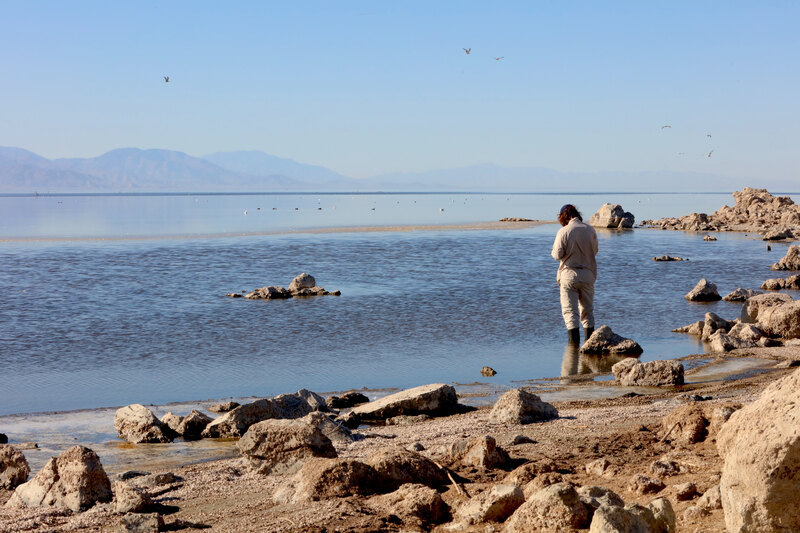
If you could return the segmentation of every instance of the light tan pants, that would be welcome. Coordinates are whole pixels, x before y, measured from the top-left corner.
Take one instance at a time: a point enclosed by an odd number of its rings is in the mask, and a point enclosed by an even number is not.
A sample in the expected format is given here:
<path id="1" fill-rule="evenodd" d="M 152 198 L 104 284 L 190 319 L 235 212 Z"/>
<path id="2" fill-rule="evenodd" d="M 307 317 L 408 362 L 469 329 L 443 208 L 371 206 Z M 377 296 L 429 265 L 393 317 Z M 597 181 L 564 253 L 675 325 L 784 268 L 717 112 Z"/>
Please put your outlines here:
<path id="1" fill-rule="evenodd" d="M 561 272 L 559 284 L 562 313 L 567 329 L 579 328 L 581 324 L 586 328 L 594 328 L 593 308 L 594 280 L 585 279 L 592 275 L 587 271 L 582 273 L 566 269 Z"/>

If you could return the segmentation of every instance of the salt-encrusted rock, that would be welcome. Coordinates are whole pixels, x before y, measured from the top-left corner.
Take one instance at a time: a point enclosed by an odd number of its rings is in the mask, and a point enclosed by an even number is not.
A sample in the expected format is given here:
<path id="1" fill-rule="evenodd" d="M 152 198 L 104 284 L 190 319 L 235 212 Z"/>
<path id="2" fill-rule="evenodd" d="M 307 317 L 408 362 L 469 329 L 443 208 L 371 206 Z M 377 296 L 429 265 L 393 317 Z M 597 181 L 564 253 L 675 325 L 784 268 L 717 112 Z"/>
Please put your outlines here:
<path id="1" fill-rule="evenodd" d="M 0 444 L 0 489 L 13 489 L 25 481 L 30 473 L 30 469 L 27 461 L 24 455 L 13 446 L 5 444 Z"/>
<path id="2" fill-rule="evenodd" d="M 224 402 L 212 405 L 207 409 L 211 412 L 218 413 L 225 413 L 230 411 L 240 406 L 240 403 L 233 401 Z"/>
<path id="3" fill-rule="evenodd" d="M 524 487 L 539 475 L 557 471 L 557 465 L 551 460 L 540 460 L 528 462 L 516 468 L 505 477 L 502 481 L 503 484 L 511 484 Z"/>
<path id="4" fill-rule="evenodd" d="M 574 486 L 569 483 L 556 483 L 534 493 L 516 510 L 506 522 L 504 533 L 526 533 L 532 531 L 551 531 L 568 532 L 586 528 L 589 524 L 589 508 L 581 499 Z"/>
<path id="5" fill-rule="evenodd" d="M 717 331 L 707 339 L 708 340 L 711 352 L 727 352 L 735 349 L 744 348 L 751 348 L 757 346 L 755 341 L 743 339 L 726 334 L 721 331 Z"/>
<path id="6" fill-rule="evenodd" d="M 168 427 L 164 424 L 147 408 L 140 404 L 133 404 L 121 408 L 116 411 L 114 421 L 114 425 L 120 436 L 132 443 L 163 443 L 172 441 Z"/>
<path id="7" fill-rule="evenodd" d="M 549 403 L 543 401 L 536 395 L 522 389 L 514 389 L 505 393 L 498 399 L 490 413 L 489 420 L 494 423 L 515 424 L 526 424 L 553 419 L 558 417 L 557 409 Z"/>
<path id="8" fill-rule="evenodd" d="M 789 339 L 800 337 L 800 300 L 798 300 L 777 305 L 769 309 L 769 312 L 760 314 L 758 324 L 761 329 L 768 335 Z"/>
<path id="9" fill-rule="evenodd" d="M 387 396 L 371 402 L 354 407 L 350 413 L 351 417 L 349 420 L 356 420 L 362 422 L 377 422 L 392 417 L 402 415 L 409 415 L 428 414 L 433 416 L 451 414 L 456 408 L 458 404 L 456 392 L 452 386 L 444 384 L 430 384 L 409 389 Z"/>
<path id="10" fill-rule="evenodd" d="M 777 294 L 763 294 L 754 296 L 748 299 L 742 307 L 741 316 L 741 321 L 745 323 L 760 323 L 760 317 L 771 312 L 770 309 L 775 306 L 794 301 L 790 295 L 783 293 Z"/>
<path id="11" fill-rule="evenodd" d="M 653 261 L 662 262 L 680 261 L 684 261 L 684 259 L 680 257 L 667 255 L 663 255 L 661 256 L 657 256 L 652 258 Z"/>
<path id="12" fill-rule="evenodd" d="M 724 301 L 733 302 L 743 302 L 755 295 L 762 294 L 761 292 L 755 290 L 749 289 L 738 288 L 722 298 Z"/>
<path id="13" fill-rule="evenodd" d="M 696 497 L 698 493 L 697 487 L 694 483 L 690 482 L 686 482 L 675 486 L 676 493 L 676 497 L 678 501 L 687 501 L 692 499 Z"/>
<path id="14" fill-rule="evenodd" d="M 786 254 L 779 262 L 772 265 L 771 270 L 800 270 L 800 246 L 796 245 L 791 245 L 788 249 Z"/>
<path id="15" fill-rule="evenodd" d="M 581 353 L 592 354 L 616 354 L 637 355 L 643 352 L 641 346 L 633 340 L 622 337 L 616 334 L 606 325 L 602 325 L 586 340 L 580 350 Z"/>
<path id="16" fill-rule="evenodd" d="M 685 333 L 698 336 L 702 335 L 705 322 L 703 321 L 699 321 L 692 324 L 674 329 L 671 331 L 678 333 Z"/>
<path id="17" fill-rule="evenodd" d="M 609 460 L 605 457 L 602 457 L 586 464 L 584 467 L 586 473 L 590 475 L 601 476 L 613 476 L 613 472 L 610 470 L 611 464 Z"/>
<path id="18" fill-rule="evenodd" d="M 329 408 L 337 409 L 348 408 L 361 404 L 369 402 L 369 398 L 365 395 L 359 392 L 354 391 L 350 391 L 338 396 L 331 396 L 326 401 Z"/>
<path id="19" fill-rule="evenodd" d="M 705 440 L 708 434 L 709 421 L 704 412 L 703 408 L 695 403 L 690 403 L 678 407 L 672 410 L 662 421 L 662 428 L 665 435 L 664 440 L 668 439 L 672 442 L 677 442 L 685 444 L 693 444 Z"/>
<path id="20" fill-rule="evenodd" d="M 720 485 L 718 484 L 711 487 L 697 500 L 696 505 L 702 508 L 709 510 L 722 509 L 722 505 Z"/>
<path id="21" fill-rule="evenodd" d="M 266 287 L 259 288 L 245 295 L 245 299 L 287 299 L 292 297 L 292 293 L 286 288 L 277 286 L 264 286 Z"/>
<path id="22" fill-rule="evenodd" d="M 636 492 L 640 494 L 656 493 L 659 492 L 665 488 L 665 484 L 661 480 L 647 477 L 641 474 L 636 474 L 631 480 L 628 487 L 632 492 Z"/>
<path id="23" fill-rule="evenodd" d="M 83 511 L 99 502 L 109 502 L 112 498 L 111 484 L 95 452 L 82 446 L 73 446 L 56 458 L 52 457 L 33 479 L 18 486 L 6 504 L 8 508 L 23 507 L 50 507 L 70 509 L 75 512 Z"/>
<path id="24" fill-rule="evenodd" d="M 625 212 L 623 208 L 618 204 L 614 204 L 606 203 L 594 214 L 590 218 L 589 225 L 596 227 L 609 228 L 632 228 L 635 222 L 635 218 L 633 214 L 629 212 Z"/>
<path id="25" fill-rule="evenodd" d="M 624 386 L 649 386 L 682 385 L 684 381 L 684 367 L 680 362 L 671 360 L 660 360 L 643 363 L 634 358 L 628 358 L 612 366 L 612 373 L 617 381 Z"/>
<path id="26" fill-rule="evenodd" d="M 146 511 L 152 504 L 152 500 L 147 492 L 140 488 L 132 486 L 123 481 L 116 481 L 114 484 L 114 511 L 121 514 L 128 513 L 141 513 Z"/>
<path id="27" fill-rule="evenodd" d="M 235 408 L 208 424 L 202 433 L 202 437 L 238 437 L 244 434 L 250 426 L 258 422 L 269 419 L 288 419 L 301 418 L 314 411 L 328 411 L 324 398 L 313 392 L 306 389 L 302 389 L 295 393 L 289 394 L 283 394 L 271 399 L 262 399 Z"/>
<path id="28" fill-rule="evenodd" d="M 415 483 L 433 487 L 439 487 L 449 482 L 446 472 L 441 469 L 431 460 L 420 454 L 400 448 L 384 448 L 370 455 L 364 462 L 373 467 L 383 479 L 386 486 L 399 486 L 406 483 Z"/>
<path id="29" fill-rule="evenodd" d="M 724 462 L 720 487 L 727 531 L 800 531 L 800 515 L 797 511 L 797 492 L 800 485 L 800 439 L 798 435 L 798 421 L 800 417 L 800 370 L 769 385 L 758 399 L 734 413 L 720 430 L 717 439 L 717 447 Z"/>
<path id="30" fill-rule="evenodd" d="M 696 301 L 700 302 L 717 301 L 721 299 L 721 297 L 718 292 L 715 284 L 703 278 L 697 284 L 690 292 L 685 295 L 685 299 L 689 301 Z"/>
<path id="31" fill-rule="evenodd" d="M 719 240 L 714 236 L 709 234 L 706 234 L 703 238 L 703 240 L 708 242 L 711 241 L 715 241 Z"/>
<path id="32" fill-rule="evenodd" d="M 465 504 L 458 508 L 456 515 L 465 524 L 476 524 L 486 522 L 503 522 L 510 516 L 526 501 L 522 489 L 516 485 L 506 484 L 499 484 L 469 500 Z"/>
<path id="33" fill-rule="evenodd" d="M 197 410 L 192 410 L 189 414 L 182 419 L 177 429 L 177 433 L 187 440 L 195 440 L 200 439 L 203 431 L 213 420 L 212 418 Z"/>
<path id="34" fill-rule="evenodd" d="M 744 340 L 757 341 L 764 336 L 764 332 L 754 325 L 752 324 L 740 322 L 732 326 L 728 333 L 731 337 L 735 337 Z"/>
<path id="35" fill-rule="evenodd" d="M 770 241 L 790 239 L 794 239 L 794 234 L 791 229 L 787 228 L 774 228 L 774 229 L 767 231 L 764 235 L 762 239 L 764 241 Z"/>
<path id="36" fill-rule="evenodd" d="M 184 418 L 171 412 L 167 412 L 166 414 L 161 417 L 161 421 L 169 430 L 173 437 L 179 435 L 178 429 L 180 425 Z"/>
<path id="37" fill-rule="evenodd" d="M 157 513 L 127 513 L 120 518 L 121 524 L 125 531 L 133 533 L 156 533 L 164 529 L 165 523 L 163 517 Z"/>
<path id="38" fill-rule="evenodd" d="M 250 468 L 261 474 L 269 474 L 290 473 L 299 470 L 308 459 L 315 457 L 335 458 L 337 454 L 330 440 L 318 428 L 300 420 L 271 419 L 253 424 L 237 443 L 237 447 L 245 457 Z"/>
<path id="39" fill-rule="evenodd" d="M 704 321 L 704 325 L 702 335 L 702 340 L 709 340 L 714 333 L 718 331 L 726 332 L 733 326 L 733 322 L 723 319 L 714 313 L 709 312 L 705 314 Z"/>
<path id="40" fill-rule="evenodd" d="M 449 449 L 449 458 L 454 462 L 459 462 L 490 469 L 495 468 L 501 468 L 507 464 L 509 460 L 509 456 L 507 452 L 500 447 L 496 445 L 496 440 L 489 435 L 472 439 L 461 439 L 452 443 Z"/>
<path id="41" fill-rule="evenodd" d="M 316 281 L 314 277 L 306 273 L 302 273 L 293 279 L 289 286 L 289 291 L 296 291 L 300 289 L 312 288 L 316 286 Z"/>
<path id="42" fill-rule="evenodd" d="M 308 460 L 303 466 L 288 482 L 277 489 L 273 497 L 275 503 L 295 503 L 356 495 L 370 495 L 381 491 L 382 487 L 379 474 L 370 466 L 356 460 L 343 458 L 331 459 L 314 458 Z"/>
<path id="43" fill-rule="evenodd" d="M 404 526 L 425 530 L 430 530 L 432 525 L 448 521 L 450 517 L 449 508 L 436 490 L 426 486 L 417 484 L 404 484 L 397 490 L 388 494 L 371 497 L 367 502 L 369 506 L 378 510 L 381 515 L 398 517 Z"/>
<path id="44" fill-rule="evenodd" d="M 613 491 L 604 487 L 594 486 L 584 486 L 577 489 L 581 500 L 590 508 L 595 510 L 604 505 L 622 507 L 625 505 L 623 499 Z"/>

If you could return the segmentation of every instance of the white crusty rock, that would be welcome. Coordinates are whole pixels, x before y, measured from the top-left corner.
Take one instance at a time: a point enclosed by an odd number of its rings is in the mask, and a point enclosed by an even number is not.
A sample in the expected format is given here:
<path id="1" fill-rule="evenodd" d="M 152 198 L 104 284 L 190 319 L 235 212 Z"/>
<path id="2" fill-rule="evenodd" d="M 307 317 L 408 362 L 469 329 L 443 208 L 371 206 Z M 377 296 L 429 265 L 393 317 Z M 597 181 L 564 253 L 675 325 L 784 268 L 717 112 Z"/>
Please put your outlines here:
<path id="1" fill-rule="evenodd" d="M 584 503 L 573 485 L 565 482 L 561 482 L 546 487 L 532 494 L 511 516 L 506 522 L 505 533 L 526 533 L 532 531 L 550 531 L 569 532 L 584 529 L 589 525 L 590 514 L 589 507 Z"/>
<path id="2" fill-rule="evenodd" d="M 489 418 L 491 422 L 500 423 L 526 424 L 558 418 L 558 410 L 550 404 L 541 400 L 538 396 L 522 389 L 514 389 L 503 394 L 497 401 L 491 411 Z"/>
<path id="3" fill-rule="evenodd" d="M 276 490 L 273 499 L 276 503 L 295 503 L 350 496 L 355 495 L 369 495 L 381 492 L 382 487 L 379 474 L 371 466 L 355 460 L 342 458 L 332 459 L 314 458 L 308 460 L 296 474 L 284 484 Z"/>
<path id="4" fill-rule="evenodd" d="M 302 420 L 270 419 L 252 425 L 237 443 L 237 447 L 246 459 L 250 468 L 261 474 L 274 474 L 296 472 L 309 458 L 318 457 L 334 458 L 338 455 L 330 440 L 316 427 Z"/>
<path id="5" fill-rule="evenodd" d="M 151 410 L 140 404 L 131 404 L 116 411 L 114 419 L 114 425 L 120 436 L 132 443 L 161 443 L 172 442 L 169 428 L 160 420 L 154 415 Z"/>
<path id="6" fill-rule="evenodd" d="M 635 218 L 633 214 L 629 212 L 625 212 L 623 208 L 618 204 L 614 204 L 606 203 L 594 214 L 590 218 L 589 225 L 596 227 L 609 228 L 632 228 L 635 222 Z"/>
<path id="7" fill-rule="evenodd" d="M 0 444 L 0 489 L 13 489 L 25 481 L 30 473 L 30 469 L 27 461 L 24 455 L 13 446 L 5 444 Z"/>
<path id="8" fill-rule="evenodd" d="M 428 414 L 433 416 L 450 414 L 459 406 L 455 390 L 452 386 L 444 384 L 429 384 L 401 391 L 368 403 L 359 405 L 353 408 L 349 414 L 348 425 L 352 427 L 360 422 L 379 422 L 388 418 L 403 415 L 409 415 Z"/>
<path id="9" fill-rule="evenodd" d="M 797 511 L 797 495 L 800 484 L 800 439 L 798 435 L 798 421 L 800 417 L 800 369 L 768 386 L 757 400 L 735 412 L 719 431 L 717 438 L 717 448 L 724 461 L 720 485 L 721 499 L 728 531 L 766 532 L 771 531 L 800 531 L 800 515 Z"/>
<path id="10" fill-rule="evenodd" d="M 758 326 L 768 335 L 788 339 L 792 339 L 800 337 L 800 300 L 789 302 L 771 307 L 768 313 L 759 314 Z"/>
<path id="11" fill-rule="evenodd" d="M 633 340 L 625 338 L 615 333 L 607 325 L 603 325 L 596 329 L 592 334 L 585 342 L 580 350 L 581 353 L 590 354 L 613 354 L 638 355 L 643 352 L 641 346 Z"/>
<path id="12" fill-rule="evenodd" d="M 18 486 L 6 504 L 8 508 L 31 507 L 51 507 L 69 509 L 75 512 L 86 510 L 99 502 L 109 502 L 112 498 L 111 484 L 95 452 L 83 446 L 73 446 L 56 458 L 52 457 L 33 479 Z"/>
<path id="13" fill-rule="evenodd" d="M 772 265 L 771 270 L 800 270 L 800 246 L 796 245 L 793 245 L 788 248 L 786 255 L 778 262 Z"/>
<path id="14" fill-rule="evenodd" d="M 679 361 L 669 360 L 660 360 L 643 363 L 634 358 L 627 358 L 612 366 L 612 373 L 617 381 L 624 386 L 649 386 L 682 385 L 684 381 L 684 367 Z"/>
<path id="15" fill-rule="evenodd" d="M 717 301 L 721 299 L 715 284 L 703 278 L 697 284 L 690 292 L 685 295 L 685 299 L 689 301 L 705 302 L 712 301 Z"/>

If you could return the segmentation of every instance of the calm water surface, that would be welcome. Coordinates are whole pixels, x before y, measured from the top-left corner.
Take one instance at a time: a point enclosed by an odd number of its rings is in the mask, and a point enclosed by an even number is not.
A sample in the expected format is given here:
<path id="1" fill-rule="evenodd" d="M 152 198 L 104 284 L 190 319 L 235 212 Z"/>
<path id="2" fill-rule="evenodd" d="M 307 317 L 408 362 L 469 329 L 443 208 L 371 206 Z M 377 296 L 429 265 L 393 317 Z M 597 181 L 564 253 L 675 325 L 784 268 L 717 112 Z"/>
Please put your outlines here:
<path id="1" fill-rule="evenodd" d="M 478 370 L 488 364 L 498 371 L 493 384 L 561 375 L 565 336 L 550 250 L 557 225 L 546 225 L 520 230 L 341 233 L 290 233 L 286 230 L 356 225 L 447 224 L 494 220 L 507 215 L 549 220 L 560 205 L 571 200 L 588 216 L 605 202 L 620 203 L 640 219 L 713 211 L 732 200 L 731 195 L 390 195 L 284 195 L 103 197 L 0 197 L 0 321 L 0 358 L 4 384 L 0 414 L 63 410 L 229 397 L 273 395 L 305 387 L 320 392 L 357 388 L 405 387 L 434 382 L 461 384 L 485 380 Z M 670 329 L 701 319 L 708 310 L 730 319 L 739 315 L 739 304 L 690 304 L 682 297 L 704 276 L 717 284 L 722 295 L 738 287 L 755 288 L 772 275 L 768 267 L 786 252 L 781 244 L 768 253 L 756 235 L 720 234 L 717 242 L 703 242 L 702 235 L 639 229 L 600 232 L 599 277 L 596 287 L 596 320 L 644 346 L 643 360 L 673 357 L 704 351 L 692 337 L 670 333 Z M 325 289 L 340 289 L 343 296 L 279 301 L 251 301 L 224 297 L 226 293 L 289 283 L 299 272 L 310 272 Z M 651 258 L 662 253 L 691 258 L 688 262 L 656 263 Z"/>

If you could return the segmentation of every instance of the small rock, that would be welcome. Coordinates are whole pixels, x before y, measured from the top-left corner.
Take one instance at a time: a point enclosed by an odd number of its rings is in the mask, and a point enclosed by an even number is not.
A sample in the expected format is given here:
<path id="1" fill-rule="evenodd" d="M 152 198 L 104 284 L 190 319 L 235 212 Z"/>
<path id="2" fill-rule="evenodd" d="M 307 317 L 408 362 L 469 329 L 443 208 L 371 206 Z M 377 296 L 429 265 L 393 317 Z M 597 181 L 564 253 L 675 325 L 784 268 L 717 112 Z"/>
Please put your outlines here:
<path id="1" fill-rule="evenodd" d="M 486 377 L 490 377 L 496 375 L 497 373 L 494 369 L 488 366 L 483 366 L 485 367 L 482 367 L 480 372 L 482 376 Z"/>
<path id="2" fill-rule="evenodd" d="M 683 516 L 683 520 L 694 520 L 709 515 L 710 513 L 708 510 L 697 506 L 690 506 L 684 511 Z"/>
<path id="3" fill-rule="evenodd" d="M 557 471 L 557 466 L 552 460 L 541 460 L 528 462 L 516 468 L 505 477 L 501 482 L 505 484 L 513 484 L 521 487 L 528 485 L 531 481 L 540 476 L 547 473 L 551 473 Z"/>
<path id="4" fill-rule="evenodd" d="M 662 458 L 651 463 L 651 472 L 655 475 L 660 477 L 676 475 L 681 472 L 680 466 L 674 461 Z"/>
<path id="5" fill-rule="evenodd" d="M 756 295 L 761 294 L 761 292 L 750 289 L 737 288 L 723 298 L 724 301 L 733 302 L 743 302 L 751 297 Z"/>
<path id="6" fill-rule="evenodd" d="M 597 486 L 583 486 L 577 490 L 583 502 L 591 508 L 597 510 L 601 505 L 611 506 L 624 507 L 624 502 L 621 497 L 609 489 Z"/>
<path id="7" fill-rule="evenodd" d="M 504 450 L 496 445 L 496 440 L 489 435 L 469 440 L 464 439 L 453 442 L 450 447 L 449 454 L 451 460 L 485 468 L 501 468 L 506 465 L 509 460 L 508 453 Z"/>
<path id="8" fill-rule="evenodd" d="M 771 270 L 800 270 L 800 246 L 796 245 L 791 245 L 788 249 L 786 254 L 779 262 L 772 265 Z"/>
<path id="9" fill-rule="evenodd" d="M 464 522 L 468 524 L 475 524 L 487 522 L 503 522 L 517 510 L 525 501 L 523 491 L 518 486 L 510 484 L 499 484 L 469 500 L 457 510 L 457 516 Z"/>
<path id="10" fill-rule="evenodd" d="M 123 481 L 117 481 L 114 485 L 114 496 L 115 512 L 122 514 L 127 513 L 139 513 L 143 512 L 152 505 L 152 501 L 148 494 L 143 490 L 139 488 L 131 486 Z"/>
<path id="11" fill-rule="evenodd" d="M 202 433 L 209 423 L 213 422 L 213 419 L 197 410 L 192 410 L 187 416 L 183 418 L 177 429 L 177 433 L 183 436 L 184 440 L 197 440 L 201 438 Z"/>
<path id="12" fill-rule="evenodd" d="M 723 508 L 721 496 L 720 485 L 716 484 L 708 489 L 698 500 L 696 503 L 697 506 L 708 510 L 714 510 Z"/>
<path id="13" fill-rule="evenodd" d="M 534 493 L 516 510 L 506 522 L 504 533 L 526 533 L 532 531 L 568 531 L 586 528 L 589 524 L 590 513 L 589 508 L 581 499 L 573 484 L 563 482 L 551 485 Z"/>
<path id="14" fill-rule="evenodd" d="M 698 492 L 695 484 L 691 482 L 687 482 L 682 484 L 675 486 L 676 494 L 676 498 L 680 501 L 687 501 L 692 499 L 697 496 Z"/>
<path id="15" fill-rule="evenodd" d="M 418 530 L 429 531 L 432 525 L 446 522 L 450 517 L 449 508 L 436 490 L 419 484 L 404 484 L 397 490 L 388 494 L 375 496 L 366 501 L 368 505 L 378 510 L 378 515 L 397 517 L 405 526 Z"/>
<path id="16" fill-rule="evenodd" d="M 548 403 L 541 400 L 538 396 L 523 389 L 514 389 L 503 394 L 497 401 L 490 412 L 489 419 L 493 423 L 514 424 L 528 424 L 539 421 L 549 420 L 558 417 L 558 413 L 555 407 Z"/>
<path id="17" fill-rule="evenodd" d="M 628 339 L 616 334 L 606 325 L 602 325 L 587 339 L 579 351 L 585 354 L 614 354 L 637 355 L 641 354 L 643 350 L 639 344 L 632 340 Z"/>
<path id="18" fill-rule="evenodd" d="M 298 503 L 333 498 L 339 498 L 354 495 L 370 495 L 376 493 L 381 487 L 380 476 L 373 467 L 355 460 L 340 458 L 336 459 L 312 458 L 307 461 L 299 471 L 283 485 L 277 489 L 273 497 L 274 503 Z"/>
<path id="19" fill-rule="evenodd" d="M 386 448 L 377 451 L 368 457 L 364 462 L 373 468 L 382 478 L 387 485 L 398 487 L 405 483 L 416 483 L 436 488 L 448 484 L 449 479 L 445 471 L 441 469 L 431 460 L 420 454 L 400 448 Z"/>
<path id="20" fill-rule="evenodd" d="M 316 281 L 314 277 L 306 273 L 302 273 L 293 279 L 289 286 L 289 291 L 296 291 L 301 289 L 312 288 L 316 286 Z"/>
<path id="21" fill-rule="evenodd" d="M 413 416 L 406 415 L 402 415 L 388 418 L 385 420 L 385 424 L 390 426 L 392 425 L 401 426 L 417 424 L 426 421 L 431 420 L 430 416 L 426 414 L 421 414 Z"/>
<path id="22" fill-rule="evenodd" d="M 30 450 L 37 449 L 39 448 L 38 443 L 34 442 L 24 442 L 20 443 L 16 443 L 13 445 L 16 449 L 21 450 Z"/>
<path id="23" fill-rule="evenodd" d="M 609 468 L 611 465 L 610 461 L 606 458 L 602 457 L 585 465 L 585 470 L 588 475 L 600 476 L 613 475 L 609 470 Z"/>
<path id="24" fill-rule="evenodd" d="M 412 444 L 407 448 L 408 450 L 418 452 L 423 451 L 426 449 L 424 445 L 419 442 L 416 442 Z"/>
<path id="25" fill-rule="evenodd" d="M 672 360 L 660 360 L 643 363 L 634 358 L 627 358 L 612 366 L 612 373 L 617 381 L 624 386 L 651 386 L 682 385 L 684 381 L 684 368 L 680 362 Z"/>
<path id="26" fill-rule="evenodd" d="M 318 428 L 304 421 L 272 419 L 253 424 L 237 443 L 237 447 L 245 457 L 250 468 L 261 474 L 293 473 L 302 467 L 303 463 L 311 458 L 318 457 L 334 458 L 338 455 L 329 438 Z"/>
<path id="27" fill-rule="evenodd" d="M 243 294 L 239 293 L 226 293 L 227 298 L 228 297 L 235 298 L 239 298 L 243 297 Z"/>
<path id="28" fill-rule="evenodd" d="M 326 401 L 329 408 L 338 409 L 349 408 L 363 403 L 367 403 L 370 401 L 367 396 L 359 392 L 354 391 L 350 391 L 338 396 L 331 396 Z"/>
<path id="29" fill-rule="evenodd" d="M 8 438 L 6 434 L 2 433 L 0 433 L 0 444 L 7 444 L 8 442 Z"/>
<path id="30" fill-rule="evenodd" d="M 225 413 L 230 411 L 241 405 L 237 402 L 233 401 L 229 401 L 216 404 L 209 407 L 208 410 L 215 413 Z"/>
<path id="31" fill-rule="evenodd" d="M 697 284 L 690 292 L 685 295 L 685 299 L 689 301 L 696 301 L 700 302 L 717 301 L 721 299 L 721 297 L 718 292 L 715 284 L 708 281 L 707 279 L 703 278 Z"/>
<path id="32" fill-rule="evenodd" d="M 123 527 L 126 531 L 133 533 L 155 533 L 164 528 L 164 521 L 161 515 L 154 513 L 142 514 L 130 513 L 122 516 L 120 520 Z"/>
<path id="33" fill-rule="evenodd" d="M 655 261 L 662 262 L 679 261 L 683 261 L 684 259 L 680 257 L 667 255 L 663 255 L 661 256 L 653 257 L 652 260 Z"/>
<path id="34" fill-rule="evenodd" d="M 523 435 L 516 435 L 509 444 L 511 445 L 534 444 L 538 442 L 533 439 L 527 436 Z"/>
<path id="35" fill-rule="evenodd" d="M 716 237 L 709 234 L 706 234 L 703 238 L 704 241 L 717 241 L 717 239 Z"/>
<path id="36" fill-rule="evenodd" d="M 114 426 L 121 437 L 132 443 L 161 443 L 172 442 L 172 438 L 169 435 L 169 428 L 163 423 L 147 408 L 140 404 L 131 404 L 116 411 L 114 419 Z"/>
<path id="37" fill-rule="evenodd" d="M 629 484 L 629 488 L 632 492 L 636 492 L 642 494 L 655 493 L 659 492 L 665 488 L 665 484 L 657 479 L 649 478 L 641 474 L 636 474 L 631 480 Z"/>
<path id="38" fill-rule="evenodd" d="M 15 488 L 26 481 L 30 472 L 30 468 L 24 455 L 12 445 L 4 444 L 0 444 L 0 489 L 5 489 L 10 490 Z"/>

